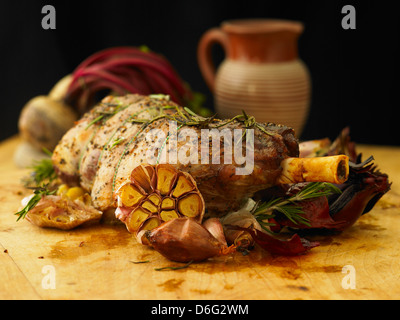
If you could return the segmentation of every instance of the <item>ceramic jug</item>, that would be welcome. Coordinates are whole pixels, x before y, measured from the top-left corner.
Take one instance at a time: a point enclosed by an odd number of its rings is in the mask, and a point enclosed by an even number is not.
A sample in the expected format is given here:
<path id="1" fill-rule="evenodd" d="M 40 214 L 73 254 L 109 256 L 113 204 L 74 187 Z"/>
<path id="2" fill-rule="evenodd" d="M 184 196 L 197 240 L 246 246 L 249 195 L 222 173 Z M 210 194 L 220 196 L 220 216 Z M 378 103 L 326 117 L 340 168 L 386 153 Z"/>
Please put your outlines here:
<path id="1" fill-rule="evenodd" d="M 306 122 L 309 110 L 311 89 L 310 77 L 308 69 L 302 60 L 298 58 L 298 37 L 303 31 L 303 23 L 294 21 L 265 19 L 249 19 L 247 20 L 235 20 L 223 22 L 220 27 L 211 29 L 204 33 L 199 42 L 197 55 L 200 70 L 214 97 L 214 105 L 220 119 L 231 118 L 245 110 L 247 114 L 254 116 L 257 122 L 272 122 L 289 126 L 295 129 L 296 134 L 299 138 Z M 212 47 L 216 43 L 223 47 L 226 57 L 216 70 L 212 58 Z"/>

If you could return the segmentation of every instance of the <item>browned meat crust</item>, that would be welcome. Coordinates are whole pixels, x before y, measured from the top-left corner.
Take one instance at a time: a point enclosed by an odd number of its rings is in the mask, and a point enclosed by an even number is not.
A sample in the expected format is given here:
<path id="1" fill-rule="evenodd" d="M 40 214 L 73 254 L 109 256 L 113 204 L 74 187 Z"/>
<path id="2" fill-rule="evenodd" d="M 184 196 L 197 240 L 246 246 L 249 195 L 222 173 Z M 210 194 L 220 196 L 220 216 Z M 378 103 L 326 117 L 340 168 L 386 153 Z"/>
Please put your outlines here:
<path id="1" fill-rule="evenodd" d="M 165 142 L 170 133 L 169 120 L 164 117 L 153 120 L 162 112 L 173 117 L 183 111 L 182 107 L 178 106 L 166 97 L 148 97 L 137 95 L 129 95 L 121 97 L 107 97 L 96 107 L 79 121 L 75 127 L 68 131 L 54 151 L 53 158 L 54 165 L 61 178 L 68 184 L 79 184 L 90 192 L 95 207 L 103 212 L 115 206 L 114 193 L 121 184 L 128 180 L 133 169 L 141 164 L 152 164 L 153 159 L 145 155 L 151 153 L 159 159 L 156 148 Z M 211 163 L 214 149 L 209 150 L 209 165 L 203 162 L 201 157 L 200 142 L 197 146 L 197 164 L 189 163 L 185 164 L 178 161 L 174 165 L 177 169 L 190 173 L 196 181 L 206 203 L 208 215 L 222 214 L 239 207 L 244 200 L 251 196 L 257 191 L 274 185 L 282 171 L 281 161 L 289 157 L 298 157 L 299 151 L 298 142 L 292 129 L 285 126 L 268 123 L 250 127 L 254 132 L 254 166 L 250 174 L 238 175 L 236 169 L 244 167 L 233 159 L 231 164 L 224 162 L 224 147 L 220 141 L 219 165 Z M 229 129 L 232 133 L 235 128 L 244 131 L 250 126 L 242 121 L 214 120 L 203 125 L 185 126 L 178 128 L 181 133 L 186 127 L 194 130 L 200 138 L 202 128 L 222 130 Z M 165 148 L 166 156 L 168 160 L 182 145 L 193 146 L 187 141 L 178 141 L 175 148 Z M 162 130 L 165 136 L 149 138 L 152 129 Z M 246 138 L 245 133 L 242 143 L 243 157 L 246 153 L 245 144 Z"/>

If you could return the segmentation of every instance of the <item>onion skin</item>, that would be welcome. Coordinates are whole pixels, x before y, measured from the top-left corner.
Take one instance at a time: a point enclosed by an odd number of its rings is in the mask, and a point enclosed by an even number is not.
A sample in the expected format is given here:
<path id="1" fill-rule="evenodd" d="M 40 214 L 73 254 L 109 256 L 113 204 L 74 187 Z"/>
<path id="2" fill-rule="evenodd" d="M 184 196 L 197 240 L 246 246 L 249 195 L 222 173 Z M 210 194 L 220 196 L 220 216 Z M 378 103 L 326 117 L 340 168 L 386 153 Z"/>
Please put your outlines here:
<path id="1" fill-rule="evenodd" d="M 304 213 L 302 216 L 308 220 L 310 225 L 301 224 L 297 224 L 291 221 L 282 215 L 277 215 L 273 220 L 269 221 L 277 225 L 270 228 L 274 232 L 279 232 L 281 228 L 285 227 L 290 227 L 296 229 L 323 229 L 340 230 L 346 227 L 347 223 L 346 221 L 332 219 L 329 213 L 329 205 L 327 197 L 324 196 L 309 200 L 298 203 Z"/>
<path id="2" fill-rule="evenodd" d="M 227 242 L 224 234 L 224 230 L 222 225 L 220 219 L 216 218 L 209 218 L 203 223 L 203 227 L 207 229 L 217 240 L 225 246 L 227 247 Z"/>
<path id="3" fill-rule="evenodd" d="M 290 239 L 283 240 L 276 238 L 271 235 L 253 228 L 244 228 L 236 226 L 228 225 L 227 224 L 226 228 L 248 232 L 257 244 L 263 249 L 274 255 L 291 256 L 297 255 L 305 253 L 311 249 L 320 245 L 319 242 L 312 242 L 300 237 L 298 234 L 294 234 Z"/>
<path id="4" fill-rule="evenodd" d="M 337 229 L 340 231 L 344 230 L 350 227 L 363 215 L 369 212 L 380 198 L 390 190 L 391 186 L 388 175 L 380 172 L 376 168 L 373 164 L 367 164 L 374 159 L 372 157 L 365 161 L 366 165 L 359 165 L 351 170 L 351 175 L 349 179 L 344 185 L 340 186 L 343 191 L 339 197 L 330 203 L 330 214 L 335 221 L 339 221 L 343 223 L 342 227 Z M 358 163 L 361 163 L 361 159 L 359 159 Z"/>
<path id="5" fill-rule="evenodd" d="M 262 229 L 255 216 L 251 212 L 251 211 L 257 203 L 250 198 L 246 204 L 239 210 L 234 212 L 229 213 L 221 219 L 223 225 L 231 225 L 240 227 L 245 228 L 251 228 L 256 229 L 261 231 Z M 246 249 L 254 246 L 254 240 L 248 232 L 241 230 L 237 230 L 229 228 L 224 228 L 225 236 L 228 243 L 233 244 L 243 249 Z"/>

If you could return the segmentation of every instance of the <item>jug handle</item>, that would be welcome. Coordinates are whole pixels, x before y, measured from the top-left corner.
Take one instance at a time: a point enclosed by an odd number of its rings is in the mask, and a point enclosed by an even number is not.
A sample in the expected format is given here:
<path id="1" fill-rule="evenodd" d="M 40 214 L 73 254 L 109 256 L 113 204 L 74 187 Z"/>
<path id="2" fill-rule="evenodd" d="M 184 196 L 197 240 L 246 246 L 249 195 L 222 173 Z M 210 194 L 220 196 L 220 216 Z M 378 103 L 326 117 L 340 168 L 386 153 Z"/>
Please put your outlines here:
<path id="1" fill-rule="evenodd" d="M 200 70 L 205 81 L 212 93 L 214 93 L 215 89 L 215 79 L 216 69 L 212 59 L 212 53 L 211 49 L 214 44 L 220 44 L 227 55 L 228 47 L 228 41 L 227 34 L 219 28 L 213 28 L 205 32 L 199 42 L 197 52 L 197 57 Z"/>

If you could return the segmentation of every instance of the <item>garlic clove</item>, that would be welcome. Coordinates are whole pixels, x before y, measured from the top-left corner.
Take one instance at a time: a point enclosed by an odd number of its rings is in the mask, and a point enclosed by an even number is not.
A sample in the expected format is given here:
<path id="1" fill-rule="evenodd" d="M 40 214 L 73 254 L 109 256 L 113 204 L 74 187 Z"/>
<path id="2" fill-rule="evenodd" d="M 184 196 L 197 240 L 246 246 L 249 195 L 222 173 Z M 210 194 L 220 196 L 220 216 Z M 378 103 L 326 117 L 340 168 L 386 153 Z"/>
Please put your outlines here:
<path id="1" fill-rule="evenodd" d="M 227 243 L 225 238 L 223 226 L 218 218 L 209 218 L 203 223 L 203 227 L 207 229 L 217 240 L 225 246 L 227 246 Z"/>

